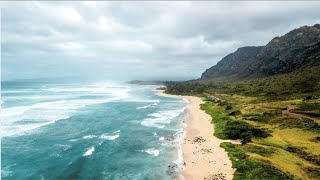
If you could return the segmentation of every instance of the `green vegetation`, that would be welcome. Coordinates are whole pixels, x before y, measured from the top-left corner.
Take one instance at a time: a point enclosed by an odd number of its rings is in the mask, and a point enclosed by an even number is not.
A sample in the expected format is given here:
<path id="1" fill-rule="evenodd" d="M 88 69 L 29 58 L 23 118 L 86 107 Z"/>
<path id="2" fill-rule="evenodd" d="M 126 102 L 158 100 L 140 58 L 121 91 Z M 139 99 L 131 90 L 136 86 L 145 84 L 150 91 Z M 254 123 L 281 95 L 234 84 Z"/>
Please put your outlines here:
<path id="1" fill-rule="evenodd" d="M 228 109 L 226 108 L 217 107 L 222 105 L 220 104 L 214 104 L 210 102 L 208 102 L 202 105 L 201 104 L 201 108 L 213 117 L 213 122 L 215 125 L 215 135 L 220 138 L 223 139 L 241 139 L 242 143 L 244 143 L 251 142 L 251 138 L 264 138 L 269 136 L 270 135 L 266 130 L 254 127 L 248 123 L 244 121 L 240 120 L 235 120 L 235 118 L 231 117 L 232 115 L 231 113 L 228 115 L 223 114 L 223 109 Z"/>
<path id="2" fill-rule="evenodd" d="M 275 151 L 272 149 L 261 146 L 257 146 L 250 144 L 246 145 L 248 146 L 241 146 L 242 148 L 248 152 L 258 154 L 262 156 L 268 156 L 272 155 Z"/>
<path id="3" fill-rule="evenodd" d="M 232 94 L 215 94 L 221 99 L 218 103 L 209 101 L 202 105 L 202 109 L 212 116 L 217 136 L 226 139 L 241 139 L 242 145 L 229 144 L 225 143 L 221 146 L 227 150 L 234 165 L 237 169 L 237 173 L 235 175 L 235 179 L 256 179 L 260 178 L 265 179 L 277 179 L 278 176 L 281 179 L 316 179 L 320 178 L 319 173 L 320 146 L 319 139 L 320 127 L 318 121 L 311 118 L 298 118 L 283 114 L 283 111 L 288 111 L 288 107 L 295 106 L 298 108 L 307 106 L 305 105 L 300 105 L 312 102 L 313 104 L 319 102 L 319 99 L 312 99 L 308 100 L 300 99 L 295 99 L 287 101 L 279 100 L 276 101 L 258 97 L 251 97 Z M 234 111 L 244 112 L 236 116 L 229 115 Z M 232 110 L 227 110 L 226 106 L 233 106 Z M 309 109 L 314 110 L 314 106 L 307 105 Z M 263 173 L 259 176 L 253 172 Z"/>
<path id="4" fill-rule="evenodd" d="M 320 149 L 319 139 L 320 128 L 318 122 L 307 118 L 295 118 L 282 113 L 290 106 L 295 103 L 299 108 L 301 103 L 307 103 L 306 100 L 274 101 L 266 101 L 262 98 L 225 94 L 216 94 L 218 99 L 224 99 L 213 102 L 208 100 L 200 107 L 207 113 L 212 116 L 212 123 L 215 124 L 215 136 L 224 139 L 237 139 L 241 140 L 241 144 L 223 143 L 221 146 L 227 150 L 235 168 L 237 169 L 234 179 L 302 179 L 319 178 L 319 170 L 320 166 L 319 162 L 320 156 L 318 149 Z M 234 116 L 230 113 L 235 111 L 245 112 Z"/>
<path id="5" fill-rule="evenodd" d="M 310 103 L 302 102 L 302 103 L 298 105 L 298 110 L 302 110 L 306 111 L 311 110 L 319 110 L 320 108 L 320 103 Z"/>
<path id="6" fill-rule="evenodd" d="M 232 162 L 233 162 L 233 166 L 238 169 L 234 175 L 234 179 L 236 180 L 251 179 L 268 179 L 281 180 L 285 179 L 287 180 L 291 179 L 295 179 L 294 176 L 282 171 L 276 167 L 271 165 L 271 162 L 264 160 L 259 160 L 250 158 L 246 153 L 247 151 L 243 150 L 243 146 L 242 148 L 241 145 L 236 145 L 229 143 L 222 143 L 221 146 L 222 147 L 228 151 L 229 156 Z M 268 154 L 268 155 L 273 152 L 272 151 L 262 148 L 255 146 L 254 147 L 256 148 L 252 149 L 251 150 L 252 146 L 246 147 L 246 149 L 257 153 L 264 154 Z"/>
<path id="7" fill-rule="evenodd" d="M 304 102 L 303 102 L 297 106 L 297 108 L 292 110 L 292 112 L 303 114 L 313 117 L 318 118 L 320 117 L 320 103 L 316 101 L 318 98 L 319 97 L 311 96 L 307 96 L 309 97 L 305 97 Z M 309 102 L 305 102 L 307 101 L 308 98 L 309 100 Z"/>
<path id="8" fill-rule="evenodd" d="M 320 58 L 313 66 L 307 69 L 303 69 L 288 73 L 275 75 L 262 78 L 234 81 L 203 80 L 193 81 L 189 81 L 181 83 L 175 82 L 165 82 L 167 88 L 166 92 L 172 94 L 180 94 L 199 95 L 203 93 L 214 94 L 235 94 L 261 98 L 261 100 L 270 101 L 289 100 L 297 98 L 303 99 L 304 98 L 308 99 L 309 98 L 318 99 L 320 96 Z"/>
<path id="9" fill-rule="evenodd" d="M 320 165 L 320 155 L 313 155 L 309 153 L 302 148 L 291 146 L 289 146 L 285 149 L 289 152 L 291 152 L 295 153 L 302 158 L 306 160 L 316 164 L 319 165 Z"/>
<path id="10" fill-rule="evenodd" d="M 198 95 L 203 93 L 206 87 L 201 84 L 196 82 L 194 83 L 188 83 L 170 82 L 165 82 L 166 87 L 167 85 L 167 90 L 164 92 L 171 94 L 188 95 Z"/>
<path id="11" fill-rule="evenodd" d="M 310 119 L 303 119 L 291 118 L 286 117 L 284 118 L 280 118 L 273 121 L 270 121 L 274 123 L 279 123 L 279 126 L 285 128 L 283 127 L 296 128 L 300 128 L 305 130 L 312 131 L 319 133 L 320 133 L 320 125 L 316 122 Z"/>
<path id="12" fill-rule="evenodd" d="M 206 101 L 201 107 L 207 114 L 211 115 L 215 130 L 214 135 L 222 139 L 241 140 L 241 144 L 222 143 L 221 147 L 225 148 L 229 155 L 234 167 L 238 168 L 233 179 L 320 179 L 320 67 L 320 59 L 319 52 L 320 44 L 318 40 L 320 25 L 310 27 L 306 26 L 294 30 L 281 37 L 275 38 L 263 47 L 243 47 L 225 57 L 214 66 L 205 71 L 200 79 L 186 82 L 164 82 L 167 88 L 166 92 L 172 94 L 182 94 L 203 97 Z"/>
<path id="13" fill-rule="evenodd" d="M 266 122 L 264 123 L 268 122 L 265 116 L 258 114 L 247 114 L 243 115 L 244 119 L 247 120 L 259 122 Z"/>
<path id="14" fill-rule="evenodd" d="M 320 91 L 315 87 L 312 91 L 305 91 L 301 88 L 284 92 L 280 91 L 282 84 L 274 83 L 287 81 L 293 85 L 293 81 L 286 79 L 279 81 L 278 77 L 272 77 L 275 79 L 269 78 L 238 82 L 220 82 L 200 83 L 188 82 L 188 89 L 183 90 L 184 94 L 188 94 L 194 85 L 203 87 L 191 91 L 193 95 L 205 97 L 206 102 L 200 106 L 207 114 L 211 115 L 215 130 L 214 135 L 222 139 L 240 140 L 241 144 L 222 143 L 221 146 L 226 149 L 234 166 L 237 170 L 233 179 L 320 179 L 320 166 L 319 162 L 320 156 L 320 123 L 317 114 L 320 114 Z M 275 93 L 267 92 L 274 88 Z M 180 85 L 178 83 L 170 87 L 179 86 Z M 287 85 L 282 87 L 291 89 Z M 169 86 L 167 92 L 171 91 Z M 266 84 L 270 81 L 270 86 Z M 318 87 L 320 83 L 315 83 Z M 281 75 L 287 78 L 289 76 Z"/>

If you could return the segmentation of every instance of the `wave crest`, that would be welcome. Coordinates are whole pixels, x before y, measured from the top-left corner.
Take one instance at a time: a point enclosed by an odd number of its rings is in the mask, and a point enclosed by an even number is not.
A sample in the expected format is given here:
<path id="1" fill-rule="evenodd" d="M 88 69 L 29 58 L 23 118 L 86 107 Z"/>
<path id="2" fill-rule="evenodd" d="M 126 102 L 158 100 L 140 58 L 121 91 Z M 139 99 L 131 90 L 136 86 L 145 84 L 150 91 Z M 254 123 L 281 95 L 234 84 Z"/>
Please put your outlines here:
<path id="1" fill-rule="evenodd" d="M 111 136 L 109 136 L 104 134 L 99 137 L 100 139 L 113 140 L 117 139 L 117 138 L 121 136 L 118 134 Z"/>
<path id="2" fill-rule="evenodd" d="M 160 151 L 154 148 L 149 148 L 151 149 L 142 150 L 138 150 L 138 151 L 147 153 L 148 154 L 155 156 L 158 156 L 160 153 Z"/>
<path id="3" fill-rule="evenodd" d="M 141 124 L 141 125 L 150 127 L 154 127 L 159 128 L 161 129 L 165 127 L 164 123 L 165 124 L 170 124 L 172 119 L 179 116 L 180 114 L 184 112 L 185 108 L 180 109 L 176 110 L 161 111 L 147 115 L 151 117 L 152 118 L 147 118 L 142 121 Z"/>
<path id="4" fill-rule="evenodd" d="M 89 156 L 95 151 L 95 147 L 93 147 L 91 148 L 85 152 L 83 156 Z"/>

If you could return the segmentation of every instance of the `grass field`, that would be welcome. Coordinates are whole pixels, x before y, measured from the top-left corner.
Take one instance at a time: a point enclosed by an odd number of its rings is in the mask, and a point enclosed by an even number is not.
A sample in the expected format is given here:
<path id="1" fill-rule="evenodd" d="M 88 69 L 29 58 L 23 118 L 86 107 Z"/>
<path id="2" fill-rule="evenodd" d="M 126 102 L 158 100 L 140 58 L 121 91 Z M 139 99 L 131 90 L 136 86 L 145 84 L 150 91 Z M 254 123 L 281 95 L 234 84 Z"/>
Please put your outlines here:
<path id="1" fill-rule="evenodd" d="M 220 145 L 227 150 L 235 168 L 237 168 L 234 179 L 320 179 L 320 126 L 316 120 L 302 118 L 297 118 L 289 116 L 283 113 L 290 105 L 300 110 L 318 110 L 313 105 L 303 105 L 309 103 L 316 104 L 320 100 L 314 100 L 307 101 L 300 98 L 289 100 L 266 101 L 258 97 L 248 97 L 243 95 L 215 94 L 221 100 L 216 102 L 208 101 L 200 107 L 212 117 L 212 122 L 215 127 L 215 136 L 224 139 L 241 139 L 243 145 L 239 145 L 228 143 L 224 143 Z M 231 112 L 239 112 L 235 114 Z M 303 107 L 308 109 L 300 108 Z"/>

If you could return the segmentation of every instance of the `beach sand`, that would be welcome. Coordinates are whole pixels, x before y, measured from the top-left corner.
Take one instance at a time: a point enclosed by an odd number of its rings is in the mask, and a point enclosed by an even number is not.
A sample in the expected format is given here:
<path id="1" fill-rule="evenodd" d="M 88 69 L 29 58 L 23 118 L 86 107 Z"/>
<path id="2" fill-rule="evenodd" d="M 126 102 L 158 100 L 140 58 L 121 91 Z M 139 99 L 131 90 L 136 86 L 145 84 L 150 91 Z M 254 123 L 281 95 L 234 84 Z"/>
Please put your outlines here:
<path id="1" fill-rule="evenodd" d="M 235 171 L 236 170 L 232 168 L 232 164 L 228 156 L 226 151 L 220 147 L 220 143 L 225 141 L 219 139 L 213 135 L 214 131 L 210 116 L 200 109 L 200 104 L 204 103 L 200 97 L 186 96 L 178 96 L 166 94 L 161 91 L 157 94 L 161 96 L 174 97 L 178 97 L 187 99 L 189 103 L 187 104 L 186 111 L 187 112 L 185 121 L 183 122 L 187 125 L 185 128 L 185 138 L 182 147 L 183 155 L 183 159 L 185 163 L 185 167 L 182 172 L 182 176 L 187 180 L 212 179 L 226 179 L 231 180 Z"/>

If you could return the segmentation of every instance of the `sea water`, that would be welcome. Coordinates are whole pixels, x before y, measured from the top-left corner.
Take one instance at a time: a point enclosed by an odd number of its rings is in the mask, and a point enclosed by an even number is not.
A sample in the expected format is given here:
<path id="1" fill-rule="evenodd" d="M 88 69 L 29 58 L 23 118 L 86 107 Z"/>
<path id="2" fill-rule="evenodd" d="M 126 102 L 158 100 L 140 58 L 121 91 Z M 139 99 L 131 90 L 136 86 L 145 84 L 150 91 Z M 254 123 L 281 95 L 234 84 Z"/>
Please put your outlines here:
<path id="1" fill-rule="evenodd" d="M 2 179 L 116 179 L 174 179 L 179 173 L 179 168 L 171 168 L 182 163 L 177 148 L 183 137 L 183 126 L 182 122 L 186 101 L 179 98 L 160 97 L 156 93 L 156 86 L 108 82 L 86 83 L 37 83 L 30 81 L 2 82 L 1 121 L 2 150 L 1 175 Z"/>

